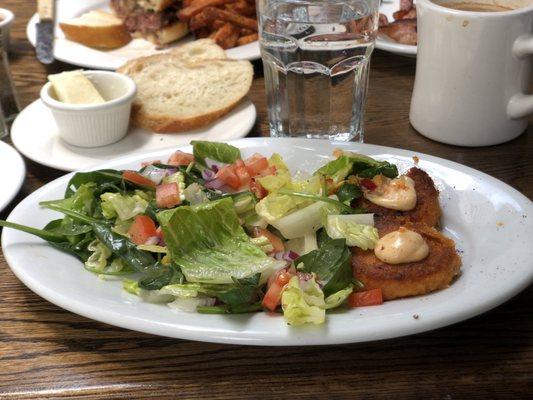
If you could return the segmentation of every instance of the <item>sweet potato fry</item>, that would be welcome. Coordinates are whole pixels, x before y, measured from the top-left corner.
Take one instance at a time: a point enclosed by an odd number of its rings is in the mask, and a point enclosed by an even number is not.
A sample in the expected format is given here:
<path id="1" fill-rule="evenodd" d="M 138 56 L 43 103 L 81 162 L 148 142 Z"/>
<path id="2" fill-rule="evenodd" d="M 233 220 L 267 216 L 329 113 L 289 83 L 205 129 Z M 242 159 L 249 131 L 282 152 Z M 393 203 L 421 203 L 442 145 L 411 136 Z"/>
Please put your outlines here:
<path id="1" fill-rule="evenodd" d="M 258 30 L 257 21 L 251 18 L 246 17 L 224 10 L 213 7 L 207 7 L 204 11 L 207 17 L 213 20 L 219 19 L 224 21 L 229 22 L 240 27 L 249 29 L 255 32 Z"/>
<path id="2" fill-rule="evenodd" d="M 189 28 L 191 31 L 195 31 L 202 28 L 207 27 L 210 21 L 209 20 L 203 11 L 201 11 L 201 12 L 193 16 L 189 21 Z"/>
<path id="3" fill-rule="evenodd" d="M 246 44 L 251 43 L 258 40 L 258 36 L 257 32 L 252 34 L 240 37 L 237 41 L 237 46 L 241 46 Z"/>
<path id="4" fill-rule="evenodd" d="M 247 17 L 255 17 L 256 13 L 255 7 L 255 3 L 248 3 L 244 0 L 239 0 L 231 4 L 230 2 L 223 7 L 227 10 Z"/>
<path id="5" fill-rule="evenodd" d="M 245 28 L 241 28 L 240 30 L 240 34 L 241 38 L 242 36 L 246 36 L 256 33 L 253 31 Z"/>
<path id="6" fill-rule="evenodd" d="M 210 36 L 212 32 L 210 28 L 205 27 L 196 30 L 192 32 L 197 39 L 202 38 L 206 38 Z"/>
<path id="7" fill-rule="evenodd" d="M 229 3 L 233 2 L 235 0 L 196 0 L 191 4 L 187 7 L 181 9 L 178 13 L 178 17 L 182 20 L 187 21 L 195 15 L 202 11 L 205 7 L 220 6 Z"/>
<path id="8" fill-rule="evenodd" d="M 227 49 L 235 46 L 239 37 L 239 28 L 231 23 L 227 23 L 212 34 L 210 36 L 218 45 L 225 49 Z"/>

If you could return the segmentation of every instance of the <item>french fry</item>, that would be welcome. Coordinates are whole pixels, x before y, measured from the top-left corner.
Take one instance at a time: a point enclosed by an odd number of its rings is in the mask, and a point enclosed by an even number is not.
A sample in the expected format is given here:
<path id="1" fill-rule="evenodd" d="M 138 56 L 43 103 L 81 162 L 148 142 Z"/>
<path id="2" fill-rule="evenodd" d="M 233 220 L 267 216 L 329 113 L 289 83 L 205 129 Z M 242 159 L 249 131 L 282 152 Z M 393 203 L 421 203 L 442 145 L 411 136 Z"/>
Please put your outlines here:
<path id="1" fill-rule="evenodd" d="M 231 23 L 240 27 L 249 29 L 255 32 L 257 32 L 258 29 L 256 20 L 224 10 L 213 7 L 207 7 L 204 11 L 209 19 L 215 20 L 218 19 Z"/>
<path id="2" fill-rule="evenodd" d="M 225 21 L 220 20 L 216 19 L 218 20 L 211 21 L 210 25 L 212 29 L 216 31 L 217 30 L 223 27 L 226 23 Z"/>
<path id="3" fill-rule="evenodd" d="M 248 44 L 258 40 L 258 35 L 257 33 L 253 33 L 253 34 L 242 36 L 237 40 L 237 46 L 240 46 Z"/>
<path id="4" fill-rule="evenodd" d="M 220 6 L 229 3 L 233 2 L 235 0 L 196 0 L 191 4 L 187 7 L 181 9 L 178 13 L 179 19 L 187 21 L 195 15 L 202 11 L 205 7 Z"/>
<path id="5" fill-rule="evenodd" d="M 239 37 L 239 28 L 231 23 L 227 23 L 224 25 L 210 36 L 214 40 L 216 41 L 218 45 L 225 49 L 231 48 L 235 46 Z"/>
<path id="6" fill-rule="evenodd" d="M 202 11 L 201 12 L 193 16 L 189 21 L 189 28 L 191 31 L 195 31 L 199 29 L 208 27 L 209 21 L 202 9 Z"/>

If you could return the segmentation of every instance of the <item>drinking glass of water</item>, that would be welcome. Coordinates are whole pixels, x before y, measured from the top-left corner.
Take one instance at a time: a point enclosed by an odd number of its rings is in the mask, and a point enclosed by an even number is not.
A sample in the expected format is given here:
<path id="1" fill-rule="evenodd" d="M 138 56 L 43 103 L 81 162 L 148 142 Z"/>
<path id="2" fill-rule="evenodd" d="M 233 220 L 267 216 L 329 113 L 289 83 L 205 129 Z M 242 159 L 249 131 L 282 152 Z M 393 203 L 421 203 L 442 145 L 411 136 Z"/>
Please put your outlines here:
<path id="1" fill-rule="evenodd" d="M 369 62 L 377 33 L 379 0 L 257 0 L 261 53 L 263 61 L 271 137 L 293 137 L 324 138 L 343 141 L 363 140 L 363 119 L 368 81 Z"/>

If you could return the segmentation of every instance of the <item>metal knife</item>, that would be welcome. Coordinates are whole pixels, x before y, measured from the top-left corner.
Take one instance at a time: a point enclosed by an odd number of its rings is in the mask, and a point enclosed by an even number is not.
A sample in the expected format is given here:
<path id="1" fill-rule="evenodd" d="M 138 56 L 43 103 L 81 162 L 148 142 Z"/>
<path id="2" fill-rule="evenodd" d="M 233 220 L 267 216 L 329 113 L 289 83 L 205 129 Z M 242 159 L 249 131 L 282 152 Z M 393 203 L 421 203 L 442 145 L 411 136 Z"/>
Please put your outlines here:
<path id="1" fill-rule="evenodd" d="M 51 64 L 54 60 L 53 50 L 54 44 L 54 0 L 38 0 L 37 2 L 40 21 L 36 26 L 37 32 L 37 37 L 36 54 L 39 61 L 44 64 Z"/>

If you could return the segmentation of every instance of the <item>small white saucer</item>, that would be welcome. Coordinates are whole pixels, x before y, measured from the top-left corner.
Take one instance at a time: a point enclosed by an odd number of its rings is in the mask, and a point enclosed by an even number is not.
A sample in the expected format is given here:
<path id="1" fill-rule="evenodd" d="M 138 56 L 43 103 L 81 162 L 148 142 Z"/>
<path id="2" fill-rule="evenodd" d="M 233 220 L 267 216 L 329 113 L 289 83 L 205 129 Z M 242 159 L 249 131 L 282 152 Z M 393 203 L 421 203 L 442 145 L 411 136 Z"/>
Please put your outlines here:
<path id="1" fill-rule="evenodd" d="M 11 137 L 14 144 L 20 152 L 33 161 L 59 170 L 72 171 L 88 168 L 117 157 L 146 151 L 186 145 L 192 140 L 204 140 L 223 141 L 241 138 L 247 135 L 255 123 L 256 117 L 256 108 L 250 101 L 245 101 L 224 117 L 209 126 L 189 132 L 166 134 L 156 134 L 143 129 L 132 127 L 126 136 L 118 142 L 103 147 L 85 148 L 70 145 L 60 139 L 58 135 L 58 129 L 51 112 L 40 100 L 36 100 L 22 111 L 13 123 L 11 131 Z"/>
<path id="2" fill-rule="evenodd" d="M 4 142 L 0 141 L 0 180 L 2 183 L 2 188 L 0 191 L 0 212 L 11 202 L 18 192 L 23 184 L 26 170 L 24 162 L 21 156 L 15 149 Z"/>

